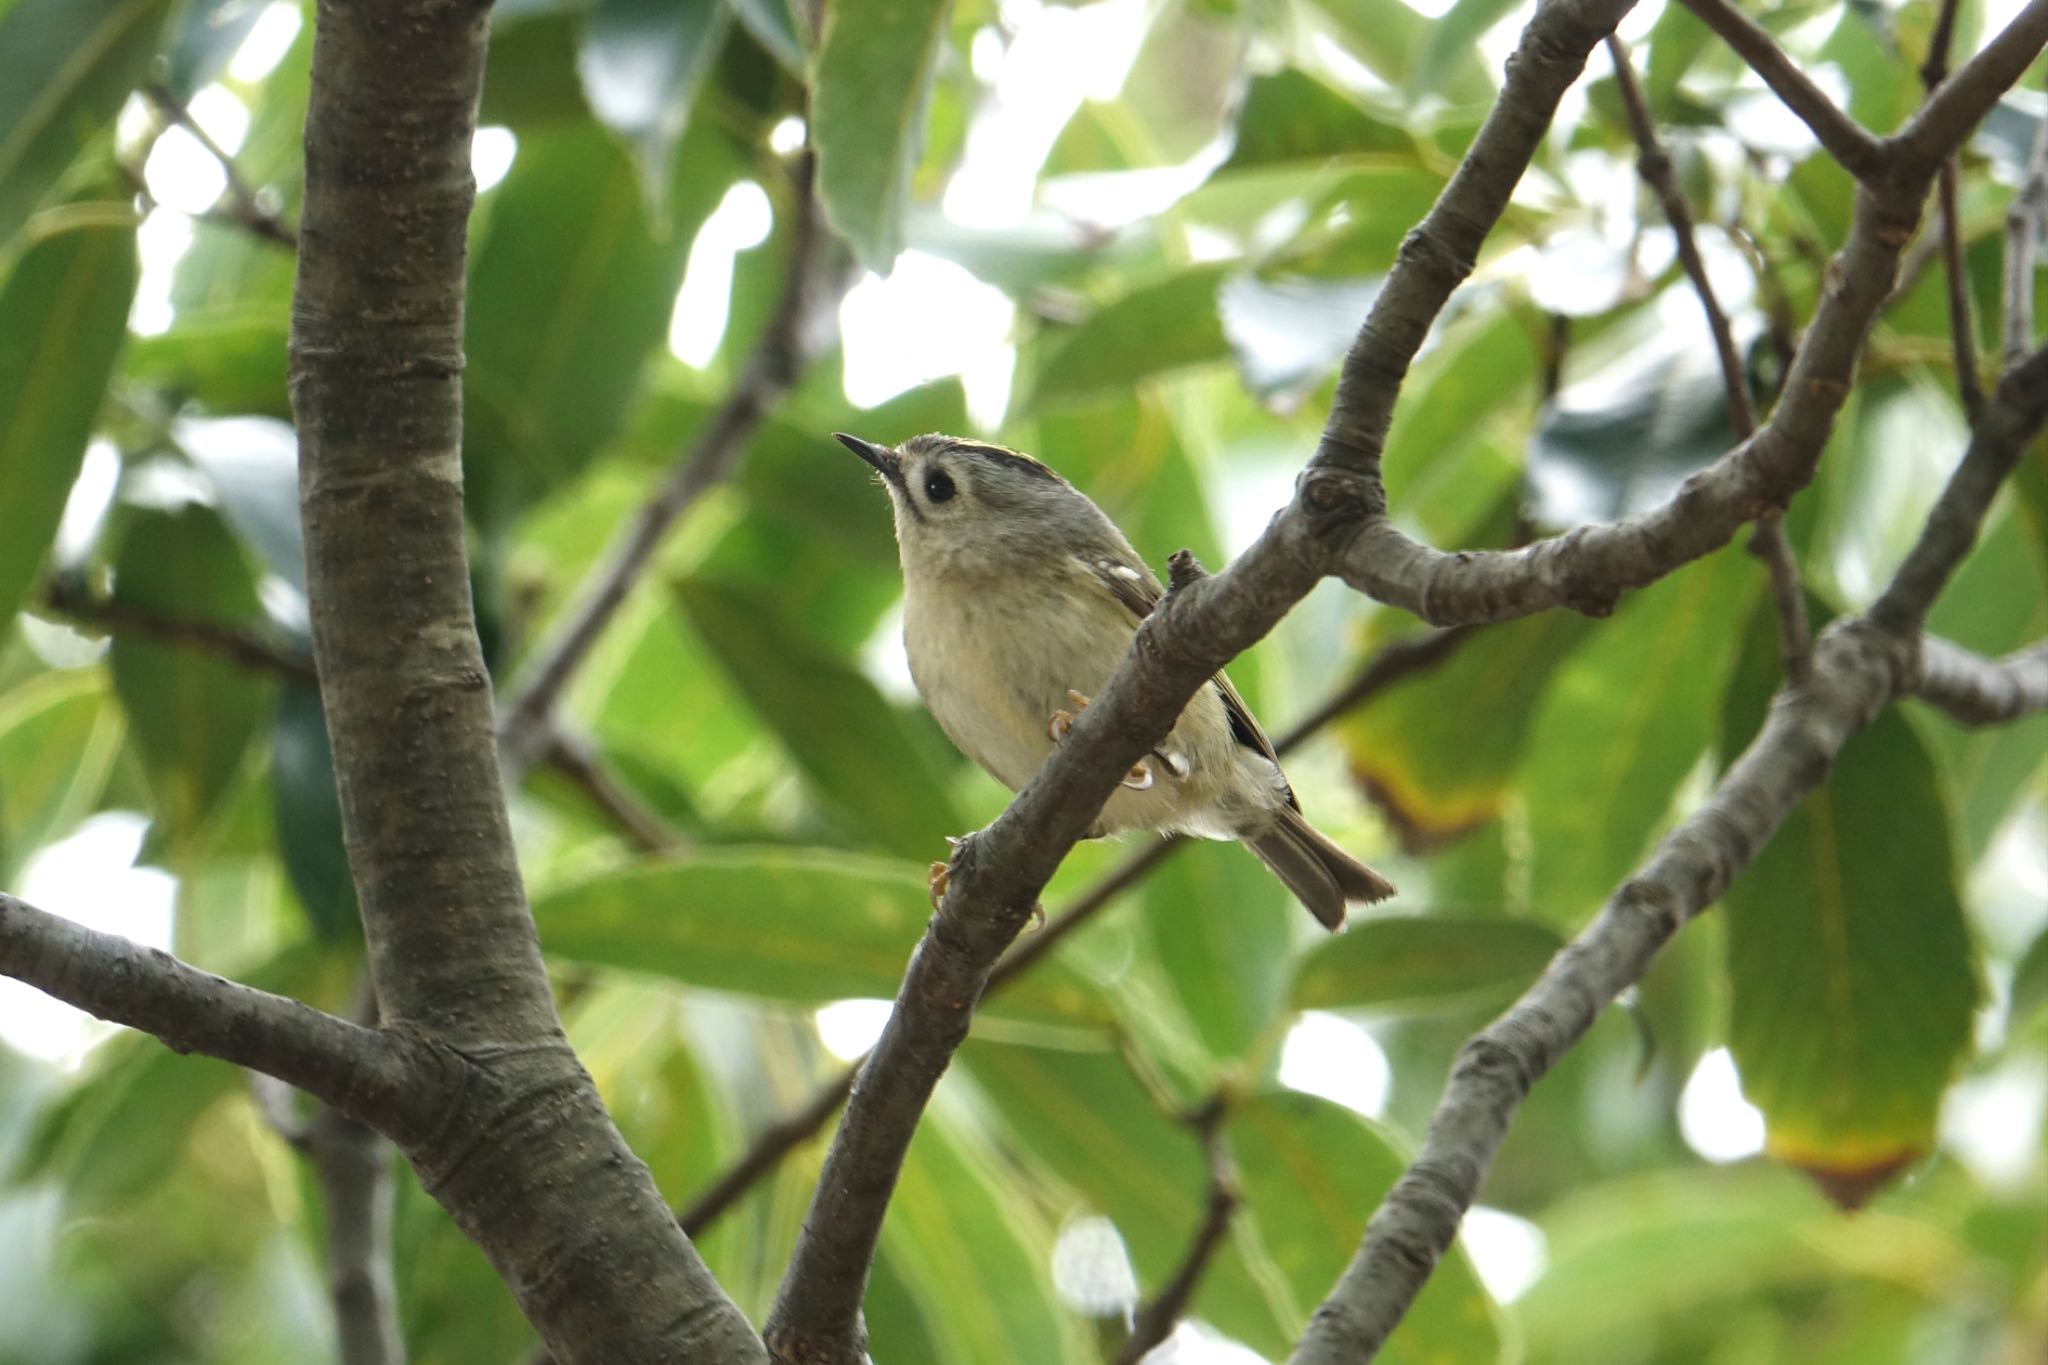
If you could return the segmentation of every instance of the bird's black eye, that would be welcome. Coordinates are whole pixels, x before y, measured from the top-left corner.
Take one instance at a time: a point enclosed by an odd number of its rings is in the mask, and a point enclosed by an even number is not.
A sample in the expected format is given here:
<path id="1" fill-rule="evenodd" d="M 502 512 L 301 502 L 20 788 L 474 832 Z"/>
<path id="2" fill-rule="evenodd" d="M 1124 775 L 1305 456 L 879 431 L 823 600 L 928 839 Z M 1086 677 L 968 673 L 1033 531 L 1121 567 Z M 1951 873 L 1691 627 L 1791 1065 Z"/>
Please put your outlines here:
<path id="1" fill-rule="evenodd" d="M 954 482 L 943 470 L 934 470 L 925 477 L 924 488 L 928 501 L 935 504 L 945 502 L 954 496 L 956 489 Z"/>

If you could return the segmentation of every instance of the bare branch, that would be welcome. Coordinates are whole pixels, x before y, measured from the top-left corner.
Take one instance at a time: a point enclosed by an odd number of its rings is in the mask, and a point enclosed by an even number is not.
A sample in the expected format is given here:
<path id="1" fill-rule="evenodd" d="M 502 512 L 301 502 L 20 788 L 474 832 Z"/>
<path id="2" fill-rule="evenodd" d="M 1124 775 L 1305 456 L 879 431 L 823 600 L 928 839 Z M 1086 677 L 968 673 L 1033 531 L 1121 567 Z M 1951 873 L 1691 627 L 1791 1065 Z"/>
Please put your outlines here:
<path id="1" fill-rule="evenodd" d="M 1136 1313 L 1130 1336 L 1116 1355 L 1116 1365 L 1139 1365 L 1152 1350 L 1169 1338 L 1188 1307 L 1201 1280 L 1227 1236 L 1242 1195 L 1220 1131 L 1228 1100 L 1220 1091 L 1181 1120 L 1195 1133 L 1203 1148 L 1207 1172 L 1207 1191 L 1204 1216 L 1169 1281 Z"/>
<path id="2" fill-rule="evenodd" d="M 1937 196 L 1955 374 L 1959 392 L 1967 416 L 1974 421 L 1983 398 L 1978 372 L 1975 340 L 1959 208 L 1957 156 L 1953 152 L 1944 159 L 1938 179 Z M 1946 78 L 1959 0 L 1943 0 L 1920 74 L 1926 89 L 1931 96 Z"/>
<path id="3" fill-rule="evenodd" d="M 1998 660 L 1990 660 L 1938 637 L 1926 636 L 1921 644 L 1918 670 L 1910 685 L 1912 693 L 1965 726 L 1980 727 L 2005 723 L 2048 708 L 2048 641 L 2040 642 Z"/>
<path id="4" fill-rule="evenodd" d="M 588 739 L 572 734 L 550 719 L 551 731 L 543 758 L 547 766 L 562 774 L 617 826 L 636 847 L 648 853 L 672 852 L 684 846 L 683 837 L 620 782 Z"/>
<path id="5" fill-rule="evenodd" d="M 403 1050 L 396 1040 L 280 996 L 222 979 L 121 936 L 98 932 L 0 892 L 0 972 L 96 1016 L 152 1034 L 174 1050 L 214 1057 L 275 1076 L 345 1111 L 386 1128 L 405 1132 L 417 1120 L 409 1092 L 427 1076 L 422 1058 Z"/>
<path id="6" fill-rule="evenodd" d="M 1932 510 L 1919 539 L 1868 614 L 1872 621 L 1904 640 L 1916 637 L 1936 596 L 1974 544 L 1978 529 L 1996 494 L 2048 409 L 2048 348 L 2042 348 L 2008 371 L 1995 397 L 1983 406 L 1968 448 Z"/>
<path id="7" fill-rule="evenodd" d="M 1998 35 L 1937 88 L 1913 118 L 1886 145 L 1896 174 L 1914 178 L 1931 174 L 1958 149 L 1998 100 L 2017 82 L 2048 41 L 2048 0 L 2031 0 Z"/>
<path id="8" fill-rule="evenodd" d="M 231 207 L 224 213 L 215 210 L 200 216 L 240 227 L 265 241 L 291 252 L 297 249 L 297 233 L 266 200 L 265 194 L 249 185 L 230 154 L 193 118 L 188 108 L 161 83 L 152 81 L 143 86 L 141 91 L 167 121 L 185 130 L 217 161 L 223 171 Z"/>
<path id="9" fill-rule="evenodd" d="M 2022 183 L 2007 211 L 2003 278 L 2004 326 L 2002 354 L 2005 366 L 2018 365 L 2033 346 L 2033 303 L 2037 255 L 2048 213 L 2048 118 L 2043 118 L 2037 126 Z"/>
<path id="10" fill-rule="evenodd" d="M 1644 95 L 1621 43 L 1610 36 L 1608 43 L 1618 87 L 1638 148 L 1640 173 L 1656 194 L 1672 230 L 1678 256 L 1698 298 L 1715 347 L 1727 400 L 1731 428 L 1739 441 L 1749 438 L 1758 421 L 1746 375 L 1726 314 L 1718 300 L 1697 245 L 1690 208 L 1672 172 L 1671 163 L 1658 138 Z M 1811 631 L 1796 561 L 1776 510 L 1768 510 L 1757 520 L 1748 547 L 1768 569 L 1780 634 L 1781 653 L 1787 678 L 1803 681 L 1810 663 Z"/>
<path id="11" fill-rule="evenodd" d="M 1839 108 L 1800 69 L 1765 30 L 1724 0 L 1684 0 L 1685 6 L 1735 51 L 1798 118 L 1811 130 L 1824 149 L 1857 179 L 1868 180 L 1884 172 L 1888 163 L 1881 143 Z"/>
<path id="12" fill-rule="evenodd" d="M 211 652 L 249 671 L 276 675 L 289 681 L 317 688 L 318 681 L 311 658 L 242 628 L 214 622 L 170 616 L 112 599 L 88 594 L 72 579 L 54 579 L 44 591 L 43 609 L 76 624 L 116 634 L 125 634 L 166 644 L 196 648 Z"/>
<path id="13" fill-rule="evenodd" d="M 372 1129 L 323 1104 L 310 1122 L 306 1149 L 322 1191 L 326 1222 L 328 1288 L 337 1326 L 340 1365 L 404 1365 L 406 1354 L 398 1323 L 396 1293 L 391 1256 L 391 1225 L 395 1194 L 391 1146 Z"/>
<path id="14" fill-rule="evenodd" d="M 1434 209 L 1406 241 L 1340 376 L 1336 407 L 1296 500 L 1230 570 L 1170 590 L 1141 628 L 1130 655 L 1041 770 L 994 823 L 961 843 L 953 859 L 950 890 L 910 962 L 892 1015 L 852 1092 L 765 1333 L 773 1357 L 806 1365 L 857 1365 L 865 1353 L 859 1310 L 879 1229 L 907 1146 L 932 1089 L 966 1032 L 977 1001 L 999 956 L 1031 917 L 1039 891 L 1132 763 L 1159 741 L 1189 697 L 1231 658 L 1266 632 L 1323 575 L 1326 539 L 1357 523 L 1363 486 L 1381 506 L 1376 467 L 1393 396 L 1435 313 L 1465 274 L 1589 52 L 1627 8 L 1627 0 L 1549 0 L 1538 9 L 1509 65 L 1506 88 Z"/>
<path id="15" fill-rule="evenodd" d="M 584 586 L 501 707 L 498 730 L 506 775 L 513 785 L 539 756 L 547 739 L 547 721 L 560 694 L 650 563 L 668 532 L 701 495 L 727 478 L 759 423 L 784 397 L 809 361 L 809 323 L 827 294 L 843 289 L 845 272 L 827 269 L 834 248 L 813 193 L 814 157 L 805 149 L 794 166 L 793 189 L 797 212 L 783 287 L 775 309 L 723 402 L 707 419 L 686 452 L 609 548 L 602 566 Z"/>

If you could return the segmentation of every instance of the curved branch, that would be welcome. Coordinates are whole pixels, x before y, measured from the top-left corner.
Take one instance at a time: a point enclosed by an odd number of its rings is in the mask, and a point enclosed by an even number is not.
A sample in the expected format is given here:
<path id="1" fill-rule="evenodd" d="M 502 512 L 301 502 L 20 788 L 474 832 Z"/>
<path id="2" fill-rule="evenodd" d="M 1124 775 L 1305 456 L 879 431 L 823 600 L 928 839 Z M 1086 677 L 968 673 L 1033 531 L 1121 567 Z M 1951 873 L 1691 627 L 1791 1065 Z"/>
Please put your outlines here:
<path id="1" fill-rule="evenodd" d="M 1909 176 L 1931 175 L 1963 142 L 1998 101 L 2018 80 L 2048 42 L 2048 0 L 2031 0 L 2005 28 L 1931 93 L 1924 105 L 1886 145 L 1895 172 Z"/>
<path id="2" fill-rule="evenodd" d="M 391 1130 L 406 1131 L 417 1124 L 417 1108 L 410 1097 L 426 1073 L 398 1039 L 329 1015 L 305 1004 L 208 974 L 164 952 L 116 935 L 99 932 L 0 892 L 0 972 L 98 1017 L 152 1034 L 174 1050 L 218 1058 L 283 1079 L 344 1112 Z"/>
<path id="3" fill-rule="evenodd" d="M 1912 693 L 1961 724 L 1976 727 L 2006 723 L 2048 708 L 2048 640 L 1993 661 L 1938 637 L 1928 636 L 1922 640 L 1918 670 L 1909 687 Z"/>
<path id="4" fill-rule="evenodd" d="M 1813 133 L 1824 149 L 1860 180 L 1875 177 L 1887 167 L 1883 145 L 1827 97 L 1778 45 L 1768 32 L 1723 0 L 1683 0 L 1687 8 L 1743 59 L 1778 97 Z"/>

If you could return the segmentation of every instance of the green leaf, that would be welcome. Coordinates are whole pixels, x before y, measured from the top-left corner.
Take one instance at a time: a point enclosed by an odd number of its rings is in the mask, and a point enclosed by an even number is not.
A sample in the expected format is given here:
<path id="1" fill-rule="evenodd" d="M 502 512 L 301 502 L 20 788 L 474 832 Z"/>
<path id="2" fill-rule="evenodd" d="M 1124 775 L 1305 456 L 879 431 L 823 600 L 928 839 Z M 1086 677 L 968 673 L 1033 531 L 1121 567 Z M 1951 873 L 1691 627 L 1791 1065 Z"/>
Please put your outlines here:
<path id="1" fill-rule="evenodd" d="M 1515 0 L 1455 0 L 1455 4 L 1431 25 L 1428 40 L 1408 77 L 1407 90 L 1411 97 L 1447 92 L 1441 88 L 1477 50 L 1478 40 L 1515 7 Z"/>
<path id="2" fill-rule="evenodd" d="M 1668 6 L 1659 13 L 1648 38 L 1649 55 L 1643 78 L 1644 88 L 1654 114 L 1666 119 L 1672 114 L 1680 81 L 1713 41 L 1711 31 L 1685 6 Z"/>
<path id="3" fill-rule="evenodd" d="M 1519 479 L 1527 409 L 1534 403 L 1538 353 L 1530 323 L 1513 306 L 1450 322 L 1438 342 L 1413 366 L 1394 414 L 1383 457 L 1383 470 L 1391 504 L 1414 516 L 1437 544 L 1459 544 L 1506 489 L 1506 478 Z M 1495 457 L 1484 440 L 1490 428 L 1509 427 L 1516 457 L 1512 463 Z"/>
<path id="4" fill-rule="evenodd" d="M 76 479 L 110 373 L 123 340 L 137 275 L 133 226 L 125 221 L 81 226 L 42 238 L 21 255 L 0 289 L 0 507 L 5 509 L 5 533 L 0 535 L 0 620 L 10 619 L 27 595 L 59 525 L 66 500 Z"/>
<path id="5" fill-rule="evenodd" d="M 921 1318 L 937 1353 L 921 1359 L 1021 1365 L 1083 1360 L 1087 1352 L 1074 1315 L 1059 1305 L 1050 1282 L 1051 1235 L 1035 1216 L 1014 1177 L 940 1107 L 918 1126 L 882 1231 L 881 1253 L 922 1311 Z"/>
<path id="6" fill-rule="evenodd" d="M 827 6 L 813 77 L 810 126 L 817 157 L 817 191 L 827 217 L 865 266 L 886 275 L 902 246 L 904 212 L 922 144 L 924 112 L 945 35 L 946 0 L 877 0 L 862 6 Z"/>
<path id="7" fill-rule="evenodd" d="M 1126 389 L 1143 379 L 1181 367 L 1227 358 L 1230 352 L 1217 306 L 1217 293 L 1225 267 L 1203 266 L 1185 270 L 1158 283 L 1137 288 L 1108 304 L 1062 338 L 1055 337 L 1030 399 L 1033 405 L 1052 405 L 1114 389 Z"/>
<path id="8" fill-rule="evenodd" d="M 253 414 L 288 420 L 291 414 L 286 382 L 288 312 L 263 304 L 190 314 L 180 310 L 170 329 L 157 335 L 130 339 L 122 369 L 125 380 L 158 389 L 178 400 L 189 400 L 213 414 Z"/>
<path id="9" fill-rule="evenodd" d="M 1663 502 L 1686 477 L 1709 464 L 1734 443 L 1724 384 L 1716 368 L 1698 351 L 1667 340 L 1652 343 L 1649 359 L 1634 349 L 1611 369 L 1627 372 L 1626 385 L 1593 380 L 1577 391 L 1570 387 L 1547 405 L 1526 456 L 1539 521 L 1555 527 L 1616 520 Z"/>
<path id="10" fill-rule="evenodd" d="M 628 159 L 607 135 L 587 126 L 529 133 L 486 218 L 470 277 L 465 456 L 474 512 L 488 526 L 565 482 L 616 432 L 648 362 L 667 334 L 694 216 L 678 212 L 675 232 L 656 240 Z M 702 181 L 687 188 L 695 196 L 724 192 L 708 167 Z M 687 142 L 709 149 L 720 140 L 693 130 Z"/>
<path id="11" fill-rule="evenodd" d="M 1932 1144 L 1940 1099 L 1970 1045 L 1972 1016 L 1979 994 L 1976 964 L 1957 891 L 1948 817 L 1934 765 L 1912 729 L 1893 709 L 1846 745 L 1824 785 L 1797 808 L 1724 897 L 1731 1044 L 1746 1094 L 1766 1115 L 1769 1152 L 1808 1171 L 1840 1202 L 1853 1205 Z"/>
<path id="12" fill-rule="evenodd" d="M 116 635 L 109 652 L 110 668 L 161 815 L 174 835 L 188 836 L 206 820 L 239 772 L 248 742 L 263 719 L 271 684 L 239 666 L 197 647 Z M 118 604 L 171 619 L 240 627 L 260 615 L 253 583 L 240 549 L 215 512 L 190 505 L 173 513 L 137 513 L 116 557 L 114 596 Z"/>
<path id="13" fill-rule="evenodd" d="M 946 796 L 946 767 L 934 731 L 912 725 L 921 719 L 892 707 L 855 667 L 789 631 L 774 605 L 739 587 L 694 578 L 675 585 L 675 594 L 687 617 L 761 720 L 780 740 L 814 787 L 847 826 L 904 857 L 929 860 L 944 854 L 945 839 L 967 827 Z"/>
<path id="14" fill-rule="evenodd" d="M 1291 410 L 1334 373 L 1355 339 L 1360 324 L 1380 290 L 1378 280 L 1340 280 L 1291 277 L 1268 279 L 1246 274 L 1226 278 L 1215 297 L 1223 329 L 1248 388 L 1259 397 Z"/>
<path id="15" fill-rule="evenodd" d="M 1310 1312 L 1329 1292 L 1355 1252 L 1367 1220 L 1408 1163 L 1405 1155 L 1386 1130 L 1345 1108 L 1312 1095 L 1271 1090 L 1230 1109 L 1226 1124 L 1247 1202 L 1242 1216 L 1254 1224 L 1260 1250 L 1284 1279 L 1294 1303 L 1294 1331 L 1305 1326 Z M 1434 1272 L 1378 1355 L 1388 1365 L 1422 1365 L 1449 1360 L 1467 1365 L 1520 1358 L 1509 1346 L 1500 1311 L 1482 1287 L 1461 1246 L 1456 1246 L 1435 1265 Z"/>
<path id="16" fill-rule="evenodd" d="M 501 125 L 513 129 L 520 138 L 562 123 L 582 124 L 591 117 L 576 65 L 582 21 L 573 8 L 513 14 L 500 4 L 491 23 L 482 95 L 478 115 L 479 125 Z"/>
<path id="17" fill-rule="evenodd" d="M 1148 1292 L 1167 1282 L 1204 1215 L 1208 1173 L 1195 1137 L 1163 1115 L 1115 1054 L 1004 1045 L 973 1037 L 959 1055 L 1025 1151 L 1080 1201 L 1072 1212 L 1090 1212 L 1112 1219 L 1124 1238 L 1141 1287 Z M 1199 1285 L 1190 1312 L 1258 1351 L 1275 1356 L 1285 1353 L 1296 1334 L 1287 1304 L 1275 1300 L 1265 1281 L 1255 1277 L 1234 1244 L 1224 1245 Z"/>
<path id="18" fill-rule="evenodd" d="M 641 862 L 545 893 L 536 899 L 533 913 L 549 955 L 655 974 L 707 988 L 815 1006 L 846 998 L 893 998 L 930 912 L 922 866 L 821 850 L 712 849 L 660 861 Z M 1100 990 L 1070 969 L 1048 961 L 990 1000 L 983 1013 L 998 1018 L 1099 1026 L 1109 1014 Z"/>
<path id="19" fill-rule="evenodd" d="M 1356 156 L 1361 153 L 1416 154 L 1416 143 L 1405 128 L 1370 114 L 1337 88 L 1294 67 L 1252 78 L 1236 121 L 1233 150 L 1217 173 L 1225 174 L 1249 167 Z"/>
<path id="20" fill-rule="evenodd" d="M 2043 930 L 2023 952 L 2014 969 L 2006 1019 L 2006 1032 L 2009 1037 L 2019 1036 L 2036 1017 L 2048 1010 L 2048 930 Z"/>
<path id="21" fill-rule="evenodd" d="M 806 58 L 806 38 L 789 0 L 725 0 L 740 24 L 761 46 L 793 75 L 803 77 Z"/>
<path id="22" fill-rule="evenodd" d="M 625 138 L 635 150 L 649 205 L 657 210 L 666 203 L 673 152 L 684 132 L 696 94 L 721 45 L 730 14 L 727 6 L 698 0 L 594 0 L 576 61 L 585 96 L 599 121 Z"/>
<path id="23" fill-rule="evenodd" d="M 39 847 L 59 837 L 95 808 L 108 782 L 125 733 L 121 713 L 112 705 L 103 674 L 94 669 L 42 672 L 0 696 L 0 886 L 14 886 L 22 863 Z"/>
<path id="24" fill-rule="evenodd" d="M 278 847 L 292 885 L 316 932 L 325 940 L 355 934 L 357 900 L 343 839 L 341 813 L 331 752 L 319 693 L 311 688 L 295 684 L 283 690 L 272 732 L 271 791 Z"/>
<path id="25" fill-rule="evenodd" d="M 1553 612 L 1487 627 L 1478 638 L 1462 643 L 1448 661 L 1418 678 L 1385 689 L 1339 725 L 1353 775 L 1391 817 L 1409 848 L 1424 848 L 1459 836 L 1496 817 L 1509 793 L 1532 718 L 1554 672 L 1580 643 L 1592 623 L 1576 614 Z"/>
<path id="26" fill-rule="evenodd" d="M 1186 1015 L 1211 1053 L 1219 1059 L 1244 1054 L 1275 1017 L 1285 994 L 1287 946 L 1298 908 L 1273 876 L 1242 848 L 1202 841 L 1184 849 L 1144 881 L 1143 916 L 1155 950 Z"/>
<path id="27" fill-rule="evenodd" d="M 169 0 L 20 0 L 0 18 L 0 251 L 12 239 L 89 141 L 111 122 L 126 97 L 145 73 Z"/>
<path id="28" fill-rule="evenodd" d="M 1409 87 L 1421 55 L 1428 49 L 1433 23 L 1402 0 L 1319 0 L 1313 7 L 1322 13 L 1344 49 L 1386 83 L 1398 90 Z M 1434 82 L 1438 92 L 1454 104 L 1478 103 L 1492 99 L 1495 84 L 1474 48 L 1453 55 L 1444 73 Z"/>
<path id="29" fill-rule="evenodd" d="M 1530 905 L 1546 919 L 1562 924 L 1581 924 L 1635 866 L 1651 834 L 1663 825 L 1677 790 L 1709 742 L 1740 641 L 1729 624 L 1745 620 L 1764 577 L 1755 561 L 1731 546 L 1626 598 L 1614 616 L 1596 626 L 1544 691 L 1523 761 L 1522 779 L 1530 852 Z"/>
<path id="30" fill-rule="evenodd" d="M 269 0 L 185 0 L 170 26 L 170 36 L 164 50 L 164 87 L 181 103 L 219 76 L 268 6 Z"/>
<path id="31" fill-rule="evenodd" d="M 1508 997 L 1529 985 L 1563 945 L 1556 931 L 1532 921 L 1506 918 L 1422 915 L 1390 915 L 1362 918 L 1339 935 L 1317 944 L 1298 962 L 1289 1001 L 1298 1009 L 1368 1009 L 1396 1013 L 1462 1009 Z"/>

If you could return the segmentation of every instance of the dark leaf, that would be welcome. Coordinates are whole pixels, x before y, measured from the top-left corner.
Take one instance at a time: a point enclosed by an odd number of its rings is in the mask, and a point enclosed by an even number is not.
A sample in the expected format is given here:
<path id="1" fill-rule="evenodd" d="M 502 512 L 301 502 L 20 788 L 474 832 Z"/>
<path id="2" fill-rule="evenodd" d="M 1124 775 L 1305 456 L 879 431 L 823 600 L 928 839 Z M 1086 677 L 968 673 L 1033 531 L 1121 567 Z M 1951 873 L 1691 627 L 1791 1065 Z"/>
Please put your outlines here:
<path id="1" fill-rule="evenodd" d="M 1555 930 L 1527 920 L 1435 915 L 1376 915 L 1357 920 L 1346 932 L 1317 944 L 1298 964 L 1289 1003 L 1304 1010 L 1357 1008 L 1396 1013 L 1462 1009 L 1505 999 L 1531 984 L 1563 943 Z"/>

